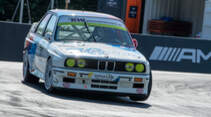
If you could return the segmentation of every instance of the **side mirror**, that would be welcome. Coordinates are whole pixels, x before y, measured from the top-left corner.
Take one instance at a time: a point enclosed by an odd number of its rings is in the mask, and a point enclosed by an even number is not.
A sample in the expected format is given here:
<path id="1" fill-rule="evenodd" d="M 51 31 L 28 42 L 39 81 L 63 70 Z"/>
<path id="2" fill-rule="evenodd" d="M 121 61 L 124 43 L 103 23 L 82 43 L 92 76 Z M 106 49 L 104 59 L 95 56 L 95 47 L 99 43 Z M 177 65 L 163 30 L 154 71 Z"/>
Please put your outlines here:
<path id="1" fill-rule="evenodd" d="M 134 38 L 133 37 L 132 41 L 135 48 L 139 47 L 138 46 L 138 41 Z"/>
<path id="2" fill-rule="evenodd" d="M 51 34 L 52 33 L 48 32 L 46 33 L 45 34 L 45 38 L 49 40 L 51 40 Z"/>

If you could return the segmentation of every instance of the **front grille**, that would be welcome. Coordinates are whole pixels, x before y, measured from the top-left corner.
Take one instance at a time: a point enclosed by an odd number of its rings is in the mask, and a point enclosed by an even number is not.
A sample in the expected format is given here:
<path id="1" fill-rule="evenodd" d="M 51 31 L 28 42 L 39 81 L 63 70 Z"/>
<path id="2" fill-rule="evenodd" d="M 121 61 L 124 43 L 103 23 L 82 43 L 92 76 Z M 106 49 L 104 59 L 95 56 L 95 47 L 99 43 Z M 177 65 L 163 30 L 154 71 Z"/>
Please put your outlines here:
<path id="1" fill-rule="evenodd" d="M 83 68 L 87 69 L 98 70 L 102 71 L 117 72 L 129 72 L 125 70 L 125 64 L 129 62 L 125 62 L 111 61 L 96 60 L 92 59 L 85 59 L 86 61 L 86 66 Z M 139 63 L 134 63 L 134 67 L 135 66 Z M 74 68 L 78 68 L 77 66 L 79 65 L 75 65 Z M 130 72 L 136 72 L 135 69 L 132 71 Z M 146 69 L 142 72 L 142 73 L 146 72 Z"/>
<path id="2" fill-rule="evenodd" d="M 85 68 L 92 69 L 97 69 L 98 67 L 98 60 L 86 59 L 86 64 Z"/>
<path id="3" fill-rule="evenodd" d="M 115 72 L 116 71 L 126 71 L 125 68 L 125 66 L 126 62 L 116 62 Z"/>
<path id="4" fill-rule="evenodd" d="M 108 62 L 107 69 L 109 71 L 111 71 L 115 69 L 115 65 L 114 67 L 115 63 L 113 62 Z"/>
<path id="5" fill-rule="evenodd" d="M 101 70 L 110 71 L 114 71 L 115 69 L 115 63 L 117 62 L 111 61 L 98 61 L 98 65 L 99 65 L 98 69 Z"/>
<path id="6" fill-rule="evenodd" d="M 98 62 L 99 66 L 99 70 L 105 70 L 106 68 L 106 62 L 104 61 L 100 61 Z"/>

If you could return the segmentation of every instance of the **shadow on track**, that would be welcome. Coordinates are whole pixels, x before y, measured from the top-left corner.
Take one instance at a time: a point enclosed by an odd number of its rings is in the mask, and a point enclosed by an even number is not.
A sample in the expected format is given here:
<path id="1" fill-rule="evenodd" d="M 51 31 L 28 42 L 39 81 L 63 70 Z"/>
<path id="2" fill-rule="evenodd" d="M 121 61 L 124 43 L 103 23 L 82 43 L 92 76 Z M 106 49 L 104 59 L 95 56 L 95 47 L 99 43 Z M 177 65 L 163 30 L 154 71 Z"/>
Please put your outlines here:
<path id="1" fill-rule="evenodd" d="M 124 106 L 140 108 L 146 109 L 151 107 L 151 105 L 145 103 L 137 102 L 132 101 L 125 97 L 121 97 L 112 95 L 109 95 L 101 93 L 97 93 L 81 91 L 60 89 L 57 89 L 55 93 L 49 93 L 45 90 L 44 85 L 44 83 L 34 84 L 33 84 L 22 82 L 24 84 L 28 86 L 38 90 L 43 93 L 45 93 L 45 94 L 53 97 L 62 99 L 67 100 L 84 101 L 84 102 L 95 103 L 105 104 L 112 105 Z"/>

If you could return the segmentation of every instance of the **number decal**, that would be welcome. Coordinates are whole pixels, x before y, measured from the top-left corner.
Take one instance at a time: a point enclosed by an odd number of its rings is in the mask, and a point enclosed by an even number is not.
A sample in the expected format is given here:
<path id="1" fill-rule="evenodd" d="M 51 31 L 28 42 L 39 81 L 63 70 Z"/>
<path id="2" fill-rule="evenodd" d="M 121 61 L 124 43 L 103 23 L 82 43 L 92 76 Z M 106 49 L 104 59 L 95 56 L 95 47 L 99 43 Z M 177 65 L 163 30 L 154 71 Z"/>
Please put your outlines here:
<path id="1" fill-rule="evenodd" d="M 85 18 L 73 17 L 72 16 L 69 20 L 72 22 L 85 22 Z"/>

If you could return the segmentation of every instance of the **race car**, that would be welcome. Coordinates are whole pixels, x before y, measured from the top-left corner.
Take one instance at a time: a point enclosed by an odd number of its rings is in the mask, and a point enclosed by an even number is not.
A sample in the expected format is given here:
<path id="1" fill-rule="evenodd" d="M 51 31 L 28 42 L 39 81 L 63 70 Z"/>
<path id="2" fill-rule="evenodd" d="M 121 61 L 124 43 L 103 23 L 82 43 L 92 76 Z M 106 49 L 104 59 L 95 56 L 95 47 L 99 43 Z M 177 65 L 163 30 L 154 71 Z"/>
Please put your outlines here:
<path id="1" fill-rule="evenodd" d="M 149 62 L 146 59 L 136 48 L 138 43 L 136 39 L 132 39 L 130 34 L 127 29 L 122 20 L 114 16 L 106 14 L 85 11 L 67 10 L 59 10 L 57 9 L 48 11 L 38 23 L 33 24 L 24 42 L 23 61 L 23 82 L 38 83 L 40 78 L 44 81 L 44 85 L 46 90 L 51 93 L 58 88 L 62 88 L 85 91 L 109 93 L 124 96 L 129 96 L 131 100 L 138 101 L 143 101 L 147 100 L 150 94 L 152 85 L 152 76 Z"/>

